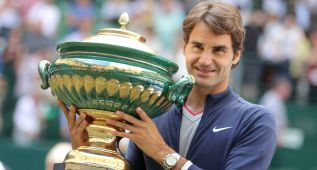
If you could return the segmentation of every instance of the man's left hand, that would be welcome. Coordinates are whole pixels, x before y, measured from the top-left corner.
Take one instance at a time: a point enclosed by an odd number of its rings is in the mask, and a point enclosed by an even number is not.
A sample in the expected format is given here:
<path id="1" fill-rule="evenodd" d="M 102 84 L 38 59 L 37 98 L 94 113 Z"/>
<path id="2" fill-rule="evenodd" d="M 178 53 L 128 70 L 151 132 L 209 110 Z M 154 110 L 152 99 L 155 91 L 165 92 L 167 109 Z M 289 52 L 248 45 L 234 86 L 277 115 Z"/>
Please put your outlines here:
<path id="1" fill-rule="evenodd" d="M 139 107 L 135 110 L 141 119 L 138 119 L 130 115 L 120 111 L 116 111 L 115 114 L 122 120 L 126 121 L 127 123 L 121 121 L 110 119 L 112 120 L 107 120 L 107 124 L 110 125 L 127 130 L 128 132 L 113 131 L 113 134 L 117 136 L 129 138 L 132 141 L 147 155 L 158 162 L 159 164 L 163 165 L 163 159 L 166 154 L 176 152 L 168 146 L 163 139 L 158 130 L 156 126 L 150 117 Z"/>

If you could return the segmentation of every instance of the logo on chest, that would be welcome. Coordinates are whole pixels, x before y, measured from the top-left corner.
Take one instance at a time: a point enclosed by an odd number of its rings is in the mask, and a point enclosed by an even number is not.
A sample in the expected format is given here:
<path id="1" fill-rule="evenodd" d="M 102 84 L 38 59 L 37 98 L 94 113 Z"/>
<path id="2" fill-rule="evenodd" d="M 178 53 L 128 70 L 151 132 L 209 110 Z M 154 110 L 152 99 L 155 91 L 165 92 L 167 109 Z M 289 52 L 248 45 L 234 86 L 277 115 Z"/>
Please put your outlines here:
<path id="1" fill-rule="evenodd" d="M 215 133 L 226 130 L 233 128 L 231 127 L 225 127 L 217 128 L 217 126 L 216 126 L 211 130 Z"/>

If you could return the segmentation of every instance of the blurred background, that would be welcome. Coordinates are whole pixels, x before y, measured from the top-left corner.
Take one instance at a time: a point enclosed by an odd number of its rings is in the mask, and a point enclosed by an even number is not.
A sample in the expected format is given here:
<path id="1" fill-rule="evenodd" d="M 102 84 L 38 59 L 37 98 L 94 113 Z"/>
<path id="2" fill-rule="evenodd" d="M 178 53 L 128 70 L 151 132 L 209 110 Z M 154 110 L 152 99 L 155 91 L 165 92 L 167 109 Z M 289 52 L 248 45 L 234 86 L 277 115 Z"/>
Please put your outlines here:
<path id="1" fill-rule="evenodd" d="M 173 77 L 178 80 L 186 71 L 182 49 L 183 45 L 181 27 L 184 18 L 196 0 L 63 0 L 0 0 L 0 170 L 18 170 L 22 169 L 33 170 L 51 169 L 52 162 L 59 162 L 63 161 L 65 154 L 70 150 L 67 123 L 63 114 L 57 106 L 55 97 L 52 96 L 50 90 L 41 90 L 37 67 L 39 61 L 45 59 L 53 62 L 58 56 L 55 50 L 57 44 L 66 41 L 77 41 L 94 34 L 98 29 L 108 27 L 120 28 L 116 21 L 122 12 L 128 12 L 130 16 L 130 24 L 127 28 L 144 36 L 147 41 L 147 45 L 153 48 L 161 56 L 174 60 L 180 67 L 180 71 Z M 238 67 L 234 68 L 231 83 L 236 92 L 249 101 L 265 105 L 274 112 L 278 128 L 278 147 L 270 169 L 301 170 L 317 170 L 317 37 L 317 0 L 223 0 L 237 6 L 242 12 L 246 33 L 245 49 Z"/>

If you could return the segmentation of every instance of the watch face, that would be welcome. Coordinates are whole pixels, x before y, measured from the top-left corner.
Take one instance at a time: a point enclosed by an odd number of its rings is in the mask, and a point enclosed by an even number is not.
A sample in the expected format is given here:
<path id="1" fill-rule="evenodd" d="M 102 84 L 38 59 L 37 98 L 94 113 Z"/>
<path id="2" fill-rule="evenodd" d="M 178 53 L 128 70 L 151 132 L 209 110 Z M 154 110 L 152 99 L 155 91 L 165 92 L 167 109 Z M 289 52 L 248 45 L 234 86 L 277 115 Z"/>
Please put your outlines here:
<path id="1" fill-rule="evenodd" d="M 177 162 L 177 158 L 174 156 L 169 156 L 166 160 L 166 164 L 170 166 L 174 166 Z"/>

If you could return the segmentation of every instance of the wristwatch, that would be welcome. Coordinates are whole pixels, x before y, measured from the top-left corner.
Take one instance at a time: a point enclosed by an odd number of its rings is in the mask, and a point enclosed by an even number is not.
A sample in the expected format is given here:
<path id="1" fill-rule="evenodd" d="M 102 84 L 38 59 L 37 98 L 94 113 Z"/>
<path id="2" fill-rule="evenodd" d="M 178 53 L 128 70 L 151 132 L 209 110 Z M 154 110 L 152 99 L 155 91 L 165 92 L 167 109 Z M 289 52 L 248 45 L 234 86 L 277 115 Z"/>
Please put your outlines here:
<path id="1" fill-rule="evenodd" d="M 177 153 L 173 153 L 171 154 L 167 154 L 164 158 L 163 163 L 163 167 L 165 170 L 169 170 L 173 168 L 175 166 L 176 166 L 177 163 L 181 156 Z"/>

